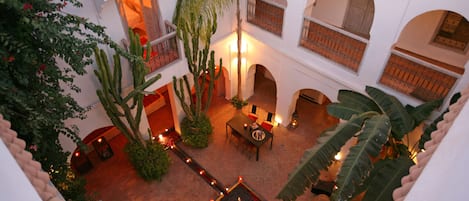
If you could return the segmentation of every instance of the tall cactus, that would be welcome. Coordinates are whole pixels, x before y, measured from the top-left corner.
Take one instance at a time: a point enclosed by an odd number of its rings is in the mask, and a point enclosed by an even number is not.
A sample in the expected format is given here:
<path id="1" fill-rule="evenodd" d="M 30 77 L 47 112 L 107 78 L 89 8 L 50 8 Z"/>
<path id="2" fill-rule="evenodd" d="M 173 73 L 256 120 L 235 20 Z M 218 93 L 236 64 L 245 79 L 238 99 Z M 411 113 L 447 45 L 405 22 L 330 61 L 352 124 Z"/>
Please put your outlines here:
<path id="1" fill-rule="evenodd" d="M 130 63 L 131 70 L 133 75 L 133 81 L 134 89 L 124 96 L 122 93 L 122 67 L 120 61 L 120 54 L 116 53 L 113 57 L 114 63 L 113 69 L 109 64 L 106 53 L 96 47 L 94 51 L 99 70 L 94 71 L 102 86 L 102 89 L 97 90 L 97 94 L 107 114 L 113 123 L 125 136 L 131 143 L 136 143 L 144 147 L 146 144 L 139 129 L 143 107 L 143 98 L 145 93 L 152 93 L 143 91 L 162 76 L 159 74 L 145 82 L 145 77 L 147 70 L 145 63 L 149 59 L 150 49 L 150 45 L 147 44 L 147 51 L 146 60 L 143 60 L 142 57 L 144 50 L 139 41 L 139 36 L 135 34 L 129 29 L 130 43 L 130 47 L 126 56 Z M 115 46 L 116 52 L 122 52 L 121 50 L 117 50 Z"/>
<path id="2" fill-rule="evenodd" d="M 221 68 L 217 73 L 215 65 L 214 51 L 210 51 L 211 36 L 216 32 L 217 26 L 217 14 L 222 13 L 222 9 L 226 8 L 230 5 L 232 0 L 192 0 L 190 1 L 178 0 L 175 13 L 173 20 L 177 27 L 177 37 L 182 40 L 184 45 L 184 52 L 187 59 L 188 69 L 192 76 L 193 82 L 192 89 L 188 80 L 188 76 L 184 76 L 180 80 L 173 76 L 173 84 L 175 93 L 186 115 L 181 124 L 181 135 L 183 142 L 194 147 L 202 148 L 208 146 L 208 137 L 212 132 L 212 127 L 209 119 L 205 114 L 210 105 L 213 93 L 215 82 L 221 75 Z M 207 93 L 207 100 L 203 106 L 202 100 Z M 188 94 L 190 101 L 187 101 L 186 94 Z M 222 66 L 221 58 L 218 66 Z M 192 97 L 192 92 L 194 92 L 195 97 Z"/>
<path id="3" fill-rule="evenodd" d="M 194 13 L 192 13 L 189 19 L 183 23 L 180 23 L 178 27 L 178 37 L 182 39 L 184 46 L 184 50 L 187 60 L 189 71 L 192 75 L 194 85 L 193 86 L 195 93 L 195 100 L 190 96 L 190 103 L 186 103 L 185 92 L 191 93 L 191 88 L 186 74 L 178 81 L 176 77 L 173 77 L 173 84 L 175 92 L 189 121 L 194 122 L 199 121 L 201 117 L 208 109 L 210 105 L 215 82 L 221 75 L 221 68 L 217 73 L 216 70 L 214 55 L 214 50 L 210 51 L 210 43 L 212 35 L 215 33 L 217 26 L 217 22 L 216 14 L 213 14 L 214 17 L 209 19 L 204 19 L 200 16 L 196 17 Z M 207 100 L 204 106 L 202 104 L 202 100 L 204 92 L 207 92 Z M 220 68 L 222 65 L 222 61 L 220 58 L 219 64 Z M 204 87 L 208 84 L 208 89 Z M 207 75 L 208 77 L 208 83 L 207 82 Z"/>

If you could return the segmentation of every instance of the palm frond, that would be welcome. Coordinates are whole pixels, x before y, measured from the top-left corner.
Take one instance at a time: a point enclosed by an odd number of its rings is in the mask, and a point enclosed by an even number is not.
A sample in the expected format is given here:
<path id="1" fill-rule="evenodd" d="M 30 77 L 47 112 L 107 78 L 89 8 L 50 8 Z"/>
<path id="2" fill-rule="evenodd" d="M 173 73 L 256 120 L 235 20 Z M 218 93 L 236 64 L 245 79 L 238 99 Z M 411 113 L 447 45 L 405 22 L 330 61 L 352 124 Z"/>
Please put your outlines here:
<path id="1" fill-rule="evenodd" d="M 408 157 L 403 156 L 396 159 L 387 159 L 381 160 L 375 163 L 375 167 L 370 174 L 370 178 L 367 191 L 362 201 L 374 201 L 378 200 L 383 201 L 393 201 L 392 194 L 395 189 L 401 185 L 401 181 L 402 177 L 409 174 L 409 168 L 414 164 L 412 160 Z"/>
<path id="2" fill-rule="evenodd" d="M 340 103 L 331 103 L 326 106 L 328 114 L 337 118 L 341 119 L 348 120 L 354 115 L 360 114 L 364 112 L 364 111 L 358 108 L 350 107 Z"/>
<path id="3" fill-rule="evenodd" d="M 382 112 L 378 105 L 370 98 L 360 93 L 354 91 L 348 90 L 339 90 L 338 99 L 342 104 L 352 107 L 356 107 L 362 109 L 362 111 L 366 112 L 367 111 L 375 111 L 381 113 L 383 113 Z"/>
<path id="4" fill-rule="evenodd" d="M 366 86 L 366 91 L 372 98 L 389 117 L 392 125 L 392 133 L 394 138 L 401 140 L 403 136 L 413 130 L 415 127 L 414 119 L 412 117 L 407 111 L 402 104 L 397 98 L 382 91 L 376 88 L 370 86 Z"/>
<path id="5" fill-rule="evenodd" d="M 216 23 L 212 22 L 212 20 L 217 19 L 217 15 L 222 15 L 224 10 L 228 8 L 232 5 L 234 0 L 178 0 L 176 4 L 176 9 L 174 13 L 173 22 L 177 27 L 179 38 L 181 35 L 181 28 L 189 22 L 195 22 L 193 19 L 196 15 L 196 20 L 201 20 L 196 23 L 189 24 L 193 26 L 201 27 L 201 35 L 203 40 L 207 40 L 207 38 L 210 38 L 214 31 L 212 27 L 214 24 L 216 27 Z M 195 27 L 190 28 L 195 30 Z"/>
<path id="6" fill-rule="evenodd" d="M 387 140 L 391 130 L 391 123 L 389 119 L 386 115 L 382 114 L 380 115 L 376 115 L 365 121 L 362 133 L 358 137 L 358 144 L 352 147 L 347 157 L 344 161 L 340 171 L 338 175 L 336 184 L 337 188 L 331 196 L 331 200 L 346 200 L 350 198 L 358 187 L 360 186 L 371 170 L 373 166 L 370 157 L 375 157 L 380 153 L 382 146 Z"/>
<path id="7" fill-rule="evenodd" d="M 364 121 L 372 116 L 377 115 L 377 112 L 369 112 L 352 117 L 349 121 L 338 124 L 335 128 L 322 133 L 318 140 L 317 144 L 313 147 L 305 151 L 305 152 L 299 164 L 289 176 L 289 179 L 277 196 L 277 198 L 284 200 L 294 200 L 299 196 L 303 194 L 305 190 L 318 180 L 319 174 L 320 171 L 326 169 L 330 164 L 334 156 L 339 152 L 341 147 L 361 129 Z"/>
<path id="8" fill-rule="evenodd" d="M 442 103 L 442 99 L 438 99 L 440 100 L 429 101 L 431 102 L 426 102 L 416 107 L 411 107 L 413 106 L 408 105 L 405 107 L 409 114 L 413 117 L 415 121 L 415 125 L 418 125 L 429 117 L 433 111 L 439 107 Z"/>
<path id="9" fill-rule="evenodd" d="M 366 96 L 357 92 L 348 90 L 340 90 L 338 95 L 338 99 L 339 103 L 332 103 L 327 106 L 328 113 L 333 116 L 338 118 L 348 120 L 352 115 L 361 113 L 369 111 L 375 111 L 379 113 L 383 113 L 382 112 L 379 107 L 373 100 Z"/>

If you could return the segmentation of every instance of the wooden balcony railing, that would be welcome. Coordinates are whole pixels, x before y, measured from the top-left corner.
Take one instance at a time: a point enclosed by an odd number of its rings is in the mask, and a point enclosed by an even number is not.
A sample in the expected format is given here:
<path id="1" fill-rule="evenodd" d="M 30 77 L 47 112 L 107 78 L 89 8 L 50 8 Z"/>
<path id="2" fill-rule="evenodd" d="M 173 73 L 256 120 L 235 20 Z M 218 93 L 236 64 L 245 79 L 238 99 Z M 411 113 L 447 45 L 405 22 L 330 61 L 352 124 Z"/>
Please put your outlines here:
<path id="1" fill-rule="evenodd" d="M 452 89 L 456 82 L 462 75 L 452 71 L 451 71 L 423 60 L 395 50 L 393 50 L 390 57 L 387 62 L 386 67 L 380 79 L 380 83 L 408 95 L 424 101 L 428 101 L 445 98 Z"/>
<path id="2" fill-rule="evenodd" d="M 150 59 L 147 64 L 150 69 L 150 73 L 154 72 L 154 71 L 163 67 L 180 58 L 178 47 L 178 41 L 176 35 L 176 27 L 166 20 L 165 23 L 167 33 L 161 37 L 155 40 L 150 42 L 152 52 Z"/>
<path id="3" fill-rule="evenodd" d="M 363 56 L 368 40 L 356 35 L 348 32 L 310 17 L 305 17 L 304 19 L 302 35 L 300 42 L 300 46 L 308 49 L 327 58 L 348 68 L 356 72 L 357 72 Z"/>
<path id="4" fill-rule="evenodd" d="M 281 36 L 282 34 L 283 22 L 284 12 L 284 8 L 279 5 L 275 5 L 272 3 L 261 0 L 257 0 L 254 2 L 248 1 L 247 21 L 259 27 L 276 35 Z"/>

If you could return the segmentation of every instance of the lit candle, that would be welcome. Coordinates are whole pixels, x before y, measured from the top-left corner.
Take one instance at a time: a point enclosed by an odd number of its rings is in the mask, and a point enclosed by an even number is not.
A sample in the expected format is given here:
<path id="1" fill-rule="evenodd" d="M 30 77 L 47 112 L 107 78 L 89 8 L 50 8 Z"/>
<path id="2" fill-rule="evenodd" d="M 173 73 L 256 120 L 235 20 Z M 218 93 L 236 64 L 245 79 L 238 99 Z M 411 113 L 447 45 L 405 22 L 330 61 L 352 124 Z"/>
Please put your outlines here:
<path id="1" fill-rule="evenodd" d="M 246 124 L 243 125 L 245 129 L 248 127 L 248 124 L 244 123 Z"/>

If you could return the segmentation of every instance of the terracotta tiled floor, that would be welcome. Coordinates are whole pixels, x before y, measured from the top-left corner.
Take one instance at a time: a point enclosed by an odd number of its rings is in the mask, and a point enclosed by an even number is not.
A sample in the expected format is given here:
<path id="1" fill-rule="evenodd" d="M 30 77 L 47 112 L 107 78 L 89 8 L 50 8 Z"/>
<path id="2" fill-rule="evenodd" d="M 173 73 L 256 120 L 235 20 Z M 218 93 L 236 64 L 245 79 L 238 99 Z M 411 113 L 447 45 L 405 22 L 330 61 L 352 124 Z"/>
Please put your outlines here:
<path id="1" fill-rule="evenodd" d="M 285 183 L 289 174 L 298 163 L 305 149 L 312 147 L 320 132 L 336 121 L 328 117 L 324 106 L 311 103 L 302 99 L 298 101 L 297 106 L 300 118 L 299 127 L 293 130 L 281 126 L 273 127 L 274 138 L 272 151 L 268 146 L 261 147 L 259 161 L 255 161 L 255 153 L 243 150 L 243 146 L 239 146 L 236 142 L 225 135 L 225 123 L 237 112 L 228 101 L 221 97 L 215 97 L 212 106 L 208 113 L 210 117 L 214 130 L 209 146 L 204 149 L 195 149 L 182 145 L 180 146 L 196 160 L 220 182 L 227 187 L 233 185 L 237 180 L 238 176 L 242 176 L 247 184 L 266 200 L 276 200 L 275 197 Z M 139 178 L 136 174 L 122 150 L 126 140 L 123 136 L 119 136 L 110 141 L 115 154 L 112 158 L 94 165 L 93 169 L 84 175 L 88 181 L 87 190 L 98 200 L 109 201 L 140 200 L 145 201 L 149 200 L 162 201 L 200 201 L 216 199 L 218 193 L 206 183 L 174 154 L 169 152 L 172 162 L 168 173 L 163 177 L 162 181 L 146 182 Z M 169 104 L 148 117 L 153 131 L 158 132 L 169 126 L 172 121 L 170 108 Z M 256 87 L 254 96 L 250 99 L 250 103 L 259 105 L 261 111 L 271 111 L 275 106 L 275 94 L 265 95 L 257 97 L 260 88 Z M 311 200 L 314 195 L 307 190 L 298 200 Z M 263 86 L 258 84 L 258 80 L 263 81 L 256 78 L 256 86 Z M 251 109 L 246 107 L 243 112 Z"/>

